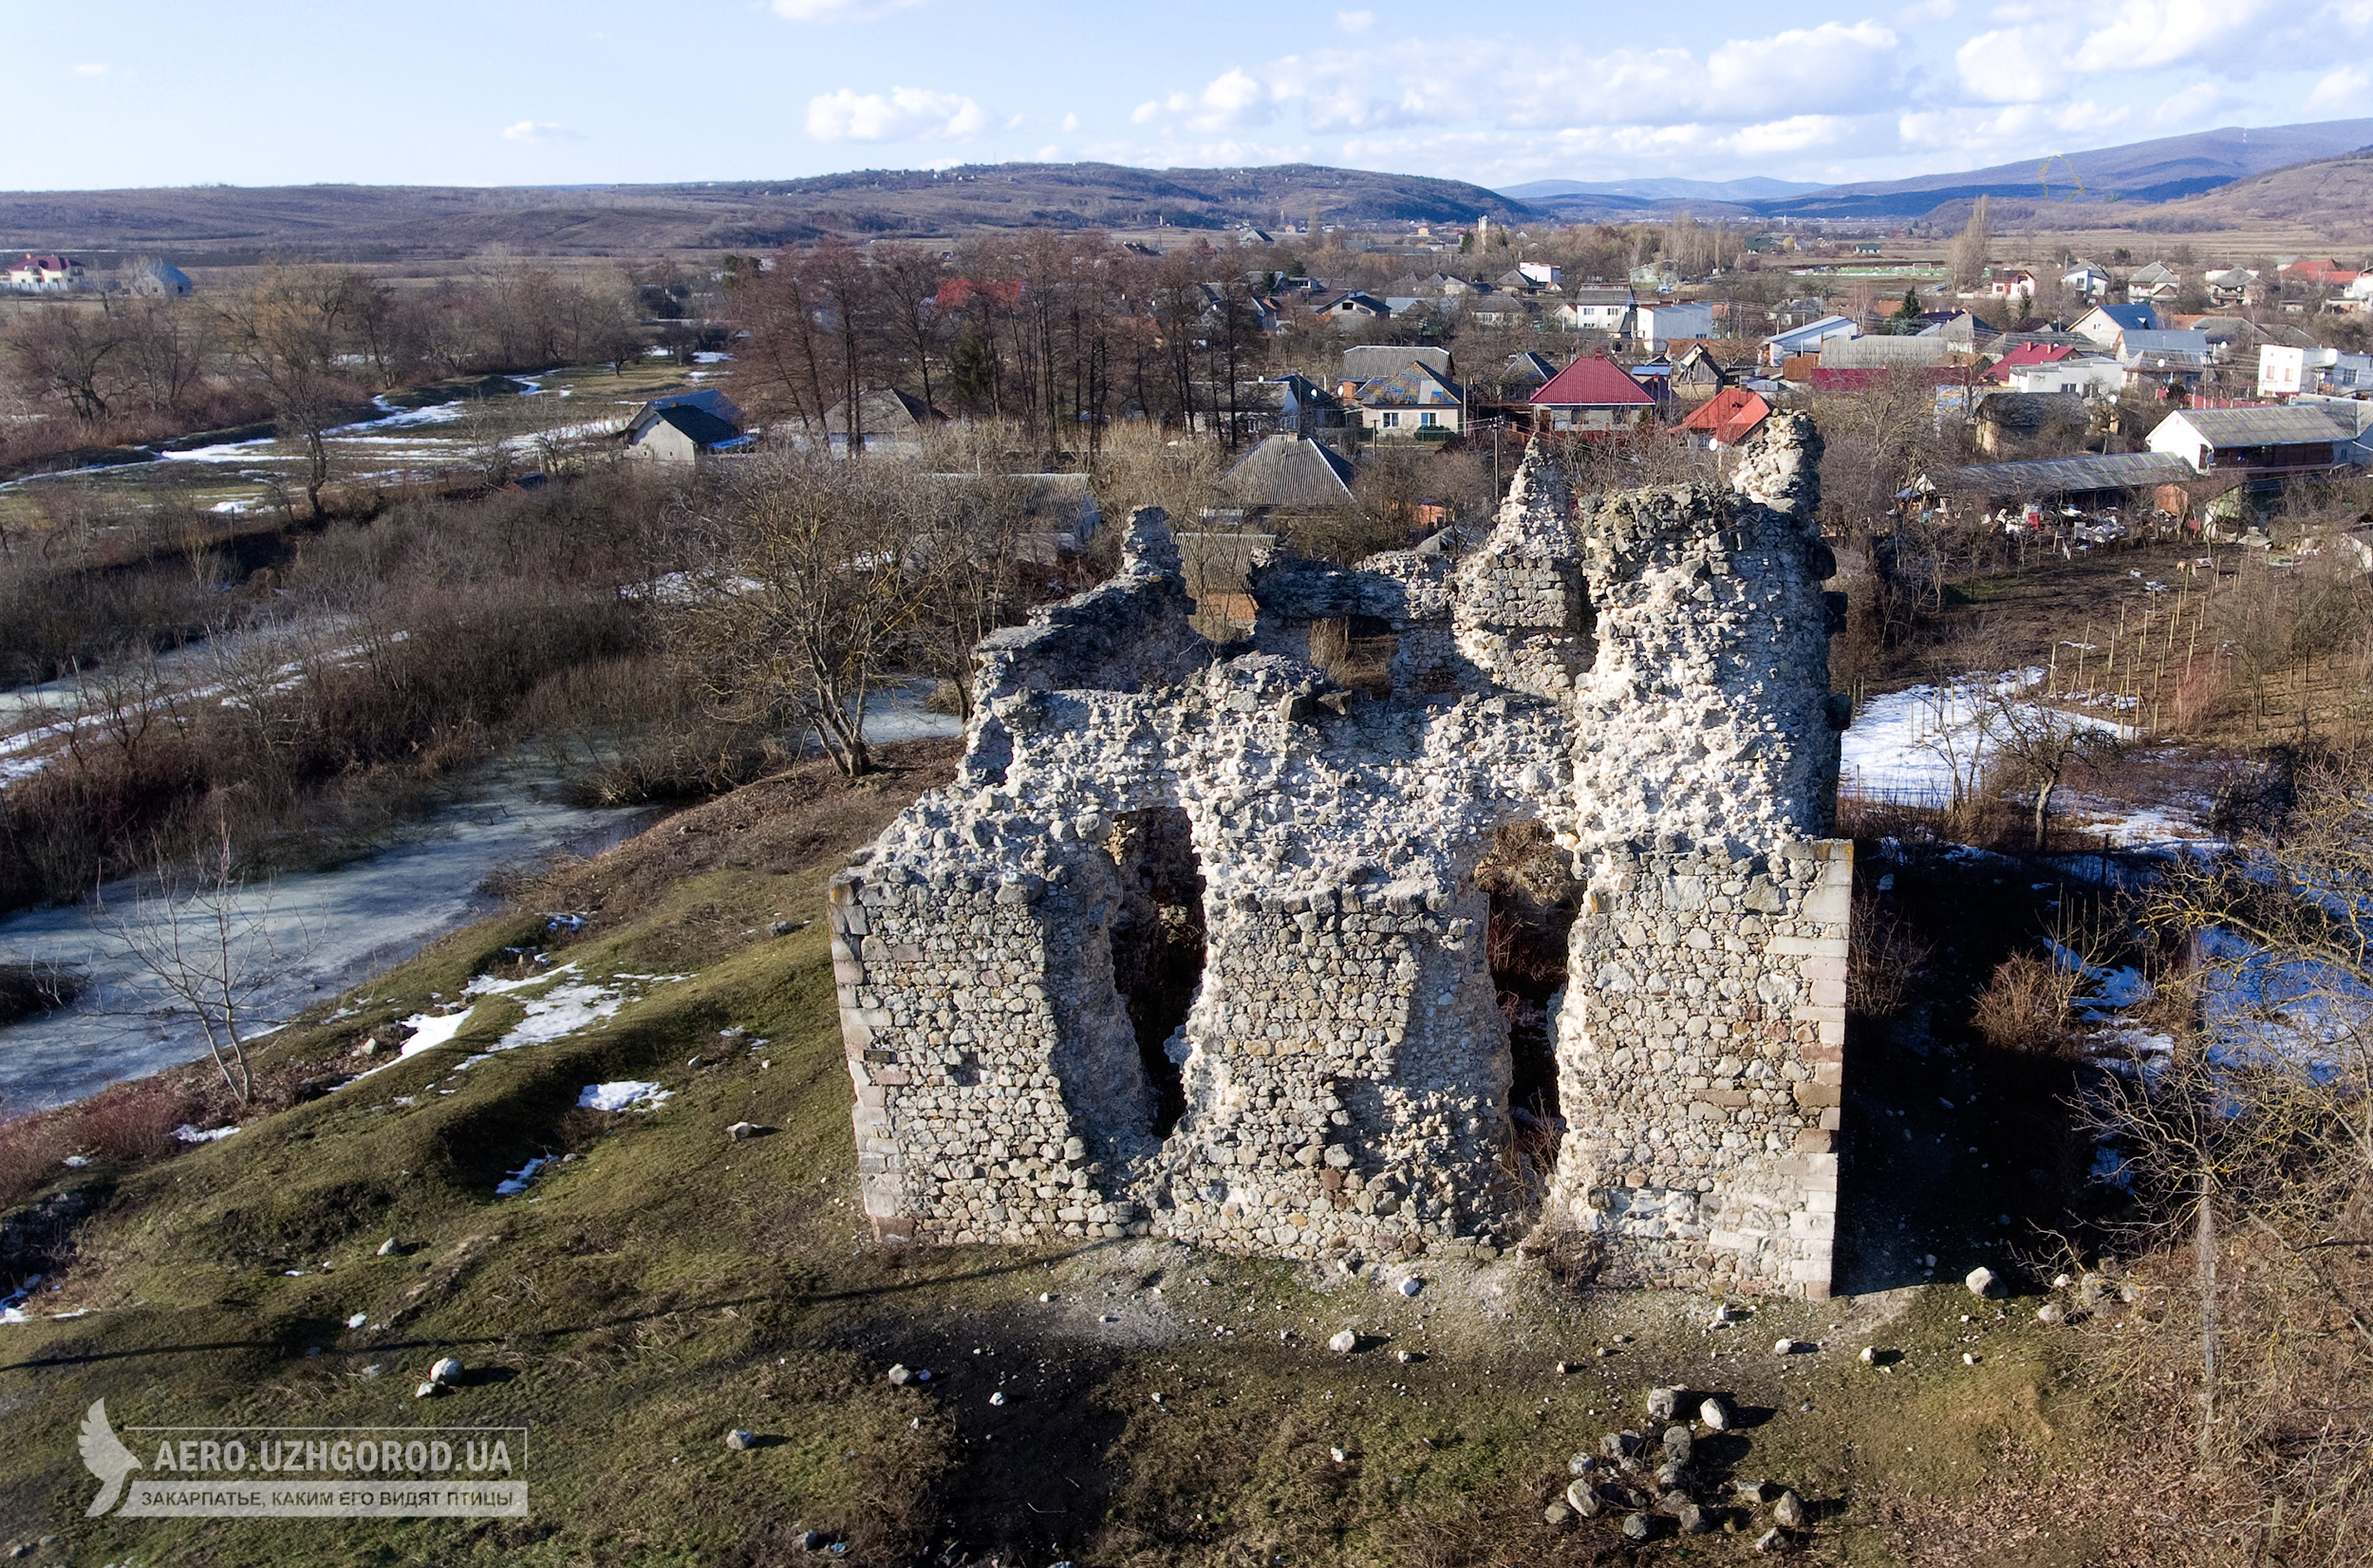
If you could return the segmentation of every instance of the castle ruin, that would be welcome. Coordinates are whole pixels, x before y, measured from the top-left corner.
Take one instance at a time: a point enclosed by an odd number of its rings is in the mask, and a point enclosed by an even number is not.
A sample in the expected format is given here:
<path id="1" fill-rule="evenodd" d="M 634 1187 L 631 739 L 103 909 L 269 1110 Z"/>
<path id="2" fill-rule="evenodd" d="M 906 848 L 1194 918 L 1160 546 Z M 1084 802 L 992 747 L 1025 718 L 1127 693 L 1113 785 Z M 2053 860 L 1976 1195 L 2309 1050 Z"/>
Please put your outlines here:
<path id="1" fill-rule="evenodd" d="M 1287 1257 L 1486 1256 L 1533 1225 L 1597 1233 L 1610 1281 L 1826 1296 L 1834 1232 L 1852 844 L 1830 838 L 1842 715 L 1828 690 L 1831 557 L 1815 526 L 1817 436 L 1802 417 L 1776 417 L 1746 450 L 1731 483 L 1575 496 L 1554 455 L 1529 451 L 1487 537 L 1461 558 L 1421 547 L 1341 568 L 1284 557 L 1255 566 L 1251 640 L 1221 646 L 1199 635 L 1167 519 L 1150 508 L 1130 519 L 1118 575 L 978 648 L 976 713 L 956 783 L 922 797 L 832 881 L 829 909 L 866 1210 L 876 1237 L 955 1243 L 1155 1235 L 1223 1250 Z"/>

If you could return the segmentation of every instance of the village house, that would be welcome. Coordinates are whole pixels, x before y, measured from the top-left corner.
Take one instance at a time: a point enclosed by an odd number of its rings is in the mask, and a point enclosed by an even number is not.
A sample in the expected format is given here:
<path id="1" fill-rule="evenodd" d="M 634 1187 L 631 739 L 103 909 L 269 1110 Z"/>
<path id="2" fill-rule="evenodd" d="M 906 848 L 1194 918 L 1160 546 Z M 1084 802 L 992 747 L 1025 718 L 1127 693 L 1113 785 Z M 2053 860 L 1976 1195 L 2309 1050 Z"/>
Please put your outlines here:
<path id="1" fill-rule="evenodd" d="M 859 452 L 902 457 L 919 457 L 925 435 L 947 421 L 947 416 L 910 394 L 892 388 L 874 388 L 862 394 L 857 402 L 854 433 Z M 847 400 L 830 408 L 825 418 L 827 439 L 832 457 L 846 457 L 850 453 L 852 438 Z"/>
<path id="2" fill-rule="evenodd" d="M 1508 394 L 1525 395 L 1551 380 L 1557 372 L 1557 366 L 1543 354 L 1538 351 L 1527 350 L 1510 356 L 1501 372 L 1499 380 L 1501 387 Z"/>
<path id="3" fill-rule="evenodd" d="M 744 431 L 740 410 L 719 390 L 708 389 L 662 397 L 644 403 L 619 435 L 628 458 L 666 466 L 689 466 L 714 455 L 746 447 L 752 439 Z"/>
<path id="4" fill-rule="evenodd" d="M 1609 431 L 1635 427 L 1652 420 L 1657 401 L 1642 383 L 1602 354 L 1576 359 L 1529 399 L 1530 405 L 1546 420 L 1548 429 L 1561 431 Z"/>
<path id="5" fill-rule="evenodd" d="M 1342 398 L 1298 372 L 1289 372 L 1273 379 L 1279 390 L 1278 418 L 1280 428 L 1286 433 L 1308 436 L 1323 429 L 1340 428 L 1348 422 L 1348 412 Z"/>
<path id="6" fill-rule="evenodd" d="M 1333 298 L 1314 301 L 1312 308 L 1315 313 L 1327 319 L 1338 328 L 1361 326 L 1386 318 L 1392 313 L 1390 306 L 1382 298 L 1360 292 L 1352 292 Z"/>
<path id="7" fill-rule="evenodd" d="M 2088 302 L 2097 302 L 2105 297 L 2114 283 L 2110 275 L 2104 269 L 2089 262 L 2081 262 L 2061 276 L 2062 289 Z"/>
<path id="8" fill-rule="evenodd" d="M 1763 354 L 1766 364 L 1778 366 L 1791 356 L 1819 352 L 1822 345 L 1834 340 L 1857 338 L 1860 335 L 1860 328 L 1845 316 L 1831 314 L 1782 330 L 1764 340 Z"/>
<path id="9" fill-rule="evenodd" d="M 2013 364 L 2016 353 L 1996 365 L 1989 378 L 1999 382 L 2007 390 L 2025 395 L 2072 395 L 2088 401 L 2114 401 L 2127 383 L 2127 368 L 2112 356 L 2079 355 L 2065 349 L 2038 349 L 2053 357 Z"/>
<path id="10" fill-rule="evenodd" d="M 2208 271 L 2203 280 L 2212 302 L 2220 305 L 2255 305 L 2264 303 L 2265 291 L 2259 273 L 2245 267 Z"/>
<path id="11" fill-rule="evenodd" d="M 2329 471 L 2373 459 L 2366 439 L 2373 431 L 2373 403 L 2336 400 L 2265 407 L 2177 410 L 2159 422 L 2145 440 L 2150 451 L 2181 457 L 2199 473 L 2236 473 L 2254 479 Z"/>
<path id="12" fill-rule="evenodd" d="M 2069 326 L 2070 333 L 2100 348 L 2116 352 L 2124 333 L 2130 330 L 2158 331 L 2162 325 L 2156 308 L 2144 302 L 2097 306 L 2089 309 Z"/>
<path id="13" fill-rule="evenodd" d="M 38 254 L 28 252 L 8 271 L 7 279 L 8 287 L 20 291 L 65 292 L 84 287 L 84 271 L 81 263 L 69 257 L 55 253 Z"/>
<path id="14" fill-rule="evenodd" d="M 1974 441 L 1981 453 L 2004 458 L 2026 453 L 2052 443 L 2066 447 L 2081 443 L 2092 428 L 2086 400 L 2073 393 L 2007 391 L 1988 394 L 1979 400 L 1972 420 Z"/>
<path id="15" fill-rule="evenodd" d="M 1558 325 L 1570 331 L 1596 330 L 1618 336 L 1630 334 L 1635 301 L 1633 291 L 1627 288 L 1586 288 L 1571 290 L 1569 299 L 1556 308 L 1553 315 Z"/>
<path id="16" fill-rule="evenodd" d="M 1760 429 L 1772 414 L 1771 405 L 1759 394 L 1737 386 L 1721 390 L 1687 416 L 1679 425 L 1695 443 L 1715 450 L 1739 448 Z"/>
<path id="17" fill-rule="evenodd" d="M 1411 361 L 1391 375 L 1367 382 L 1354 397 L 1364 430 L 1384 439 L 1447 439 L 1463 429 L 1464 389 L 1426 364 Z"/>
<path id="18" fill-rule="evenodd" d="M 2171 299 L 2180 291 L 2181 280 L 2178 272 L 2163 261 L 2154 261 L 2128 275 L 2126 289 L 2129 302 L 2155 301 L 2163 298 Z"/>
<path id="19" fill-rule="evenodd" d="M 128 276 L 125 287 L 130 293 L 141 296 L 178 298 L 189 297 L 196 288 L 188 274 L 177 267 L 159 261 L 150 261 L 138 266 Z"/>
<path id="20" fill-rule="evenodd" d="M 1709 337 L 1714 331 L 1714 312 L 1710 302 L 1659 303 L 1641 306 L 1635 310 L 1632 336 L 1654 353 L 1662 352 L 1667 344 L 1678 339 Z"/>

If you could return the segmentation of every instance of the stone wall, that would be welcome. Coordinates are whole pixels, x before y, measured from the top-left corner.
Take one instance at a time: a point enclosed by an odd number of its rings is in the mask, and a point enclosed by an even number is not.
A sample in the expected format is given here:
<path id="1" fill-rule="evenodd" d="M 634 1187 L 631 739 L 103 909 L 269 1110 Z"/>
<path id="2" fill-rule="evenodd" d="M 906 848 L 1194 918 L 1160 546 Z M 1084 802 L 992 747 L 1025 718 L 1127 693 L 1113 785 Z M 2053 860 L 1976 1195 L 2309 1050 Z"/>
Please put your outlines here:
<path id="1" fill-rule="evenodd" d="M 1779 419 L 1741 467 L 1743 492 L 1693 487 L 1576 502 L 1553 457 L 1529 453 L 1492 534 L 1464 560 L 1397 551 L 1347 569 L 1273 559 L 1249 576 L 1260 613 L 1250 652 L 1200 640 L 1160 513 L 1136 515 L 1116 579 L 981 645 L 976 716 L 957 784 L 923 797 L 832 883 L 830 911 L 868 1214 L 879 1236 L 956 1242 L 1154 1233 L 1229 1249 L 1295 1257 L 1494 1248 L 1538 1222 L 1603 1231 L 1617 1278 L 1818 1293 L 1827 1288 L 1849 847 L 1818 841 L 1834 799 L 1837 744 L 1827 700 L 1823 553 L 1810 521 L 1810 426 Z M 1474 873 L 1504 823 L 1538 820 L 1589 888 L 1551 1028 L 1563 1144 L 1520 1148 L 1512 1136 L 1508 1031 L 1485 947 L 1491 906 Z M 1355 616 L 1399 638 L 1389 699 L 1340 687 L 1310 661 L 1314 622 Z"/>

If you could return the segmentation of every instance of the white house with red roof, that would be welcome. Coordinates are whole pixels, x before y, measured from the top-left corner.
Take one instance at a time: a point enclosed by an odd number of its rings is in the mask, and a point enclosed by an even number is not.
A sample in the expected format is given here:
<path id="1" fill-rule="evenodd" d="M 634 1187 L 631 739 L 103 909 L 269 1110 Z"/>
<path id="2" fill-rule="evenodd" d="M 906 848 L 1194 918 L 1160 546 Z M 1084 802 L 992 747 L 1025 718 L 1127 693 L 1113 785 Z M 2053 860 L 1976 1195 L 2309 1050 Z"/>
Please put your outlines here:
<path id="1" fill-rule="evenodd" d="M 63 292 L 83 287 L 84 277 L 83 266 L 72 258 L 58 254 L 38 254 L 28 252 L 10 267 L 6 278 L 9 288 L 28 291 Z"/>
<path id="2" fill-rule="evenodd" d="M 1654 414 L 1657 401 L 1637 380 L 1602 354 L 1576 359 L 1531 396 L 1528 402 L 1546 419 L 1546 428 L 1560 431 L 1610 431 L 1646 423 Z"/>

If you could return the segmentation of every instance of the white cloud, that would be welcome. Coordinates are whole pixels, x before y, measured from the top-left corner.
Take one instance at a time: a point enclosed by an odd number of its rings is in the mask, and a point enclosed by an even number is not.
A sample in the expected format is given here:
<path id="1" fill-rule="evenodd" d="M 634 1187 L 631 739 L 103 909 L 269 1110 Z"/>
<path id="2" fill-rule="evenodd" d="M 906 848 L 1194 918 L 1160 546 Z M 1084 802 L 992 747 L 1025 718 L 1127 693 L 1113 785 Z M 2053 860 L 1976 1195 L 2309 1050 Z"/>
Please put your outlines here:
<path id="1" fill-rule="evenodd" d="M 87 76 L 98 76 L 106 74 L 110 68 L 108 65 L 102 63 L 77 64 L 73 68 L 76 74 Z"/>
<path id="2" fill-rule="evenodd" d="M 2077 49 L 2073 62 L 2082 69 L 2109 72 L 2138 70 L 2187 62 L 2220 61 L 2233 47 L 2256 39 L 2273 7 L 2273 0 L 2124 0 L 2110 22 L 2090 33 Z"/>
<path id="3" fill-rule="evenodd" d="M 2067 78 L 2066 58 L 2072 39 L 2066 28 L 2048 23 L 2006 28 L 1975 35 L 1961 46 L 1954 58 L 1958 80 L 1964 91 L 1981 103 L 2035 103 L 2053 97 L 2064 91 Z"/>
<path id="4" fill-rule="evenodd" d="M 559 124 L 524 120 L 504 128 L 501 134 L 504 139 L 528 143 L 538 143 L 585 140 L 583 133 Z"/>
<path id="5" fill-rule="evenodd" d="M 1131 114 L 1132 122 L 1144 124 L 1162 120 L 1174 121 L 1198 133 L 1210 134 L 1243 129 L 1265 123 L 1273 116 L 1269 93 L 1262 84 L 1240 67 L 1232 67 L 1207 84 L 1199 94 L 1172 93 L 1166 99 L 1142 103 Z"/>
<path id="6" fill-rule="evenodd" d="M 1374 12 L 1365 9 L 1347 9 L 1338 11 L 1336 16 L 1336 25 L 1345 33 L 1355 35 L 1364 34 L 1373 26 Z"/>
<path id="7" fill-rule="evenodd" d="M 793 22 L 829 24 L 839 22 L 873 20 L 921 4 L 924 0 L 772 0 L 771 8 L 776 15 Z"/>
<path id="8" fill-rule="evenodd" d="M 1790 29 L 1764 40 L 1732 40 L 1714 48 L 1706 59 L 1706 82 L 1712 98 L 1709 105 L 1746 113 L 1866 108 L 1874 95 L 1887 93 L 1900 70 L 1902 50 L 1898 35 L 1879 23 L 1865 21 L 1848 25 L 1830 22 L 1809 29 Z"/>
<path id="9" fill-rule="evenodd" d="M 819 141 L 879 141 L 915 140 L 960 140 L 978 135 L 988 123 L 987 114 L 969 97 L 902 86 L 892 88 L 888 94 L 859 94 L 849 87 L 810 100 L 806 121 L 807 135 Z"/>
<path id="10" fill-rule="evenodd" d="M 2344 65 L 2334 70 L 2319 81 L 2304 106 L 2309 113 L 2361 114 L 2368 104 L 2368 94 L 2373 92 L 2373 76 L 2361 68 Z"/>

